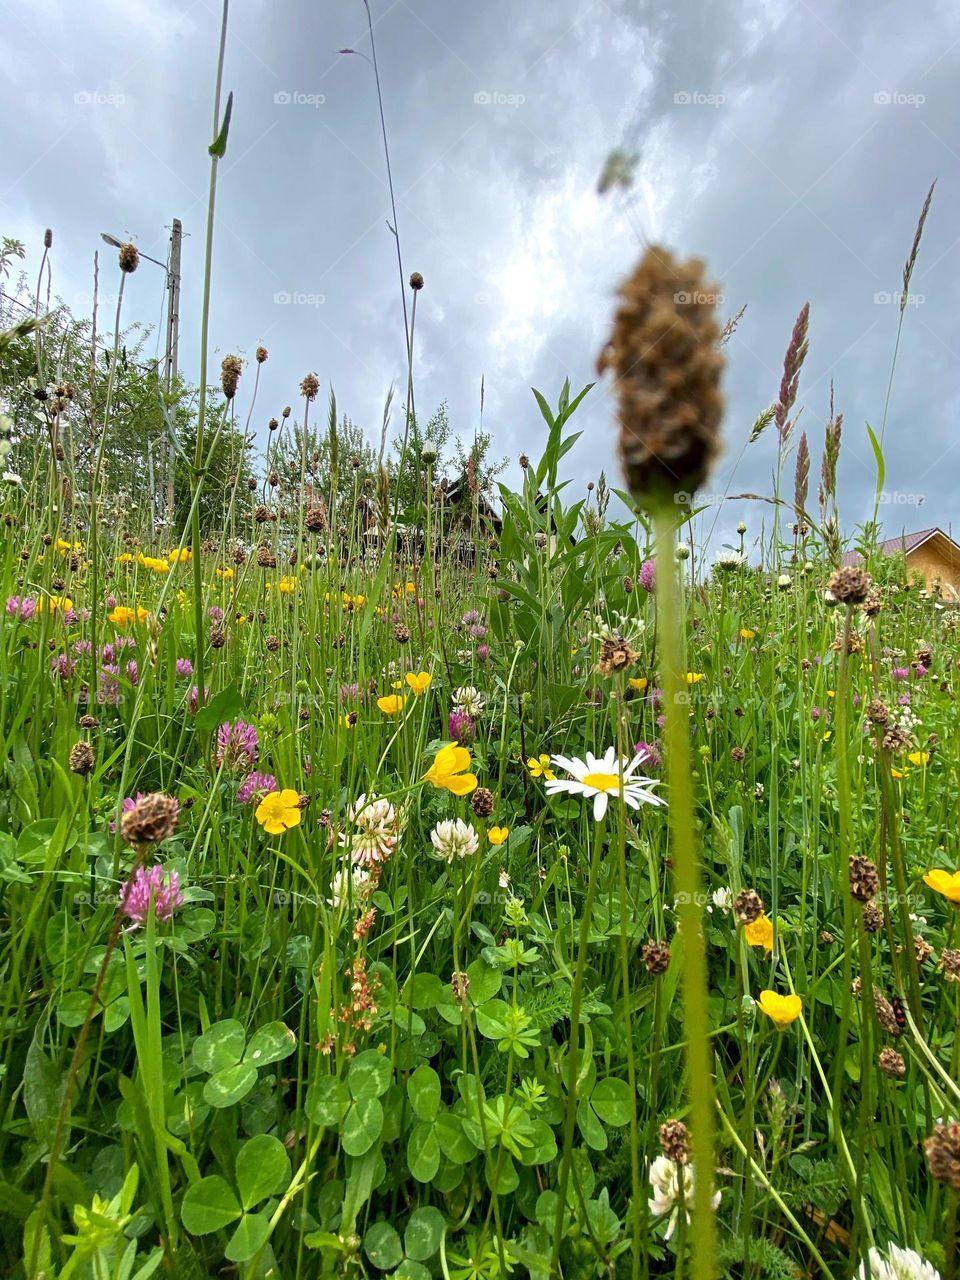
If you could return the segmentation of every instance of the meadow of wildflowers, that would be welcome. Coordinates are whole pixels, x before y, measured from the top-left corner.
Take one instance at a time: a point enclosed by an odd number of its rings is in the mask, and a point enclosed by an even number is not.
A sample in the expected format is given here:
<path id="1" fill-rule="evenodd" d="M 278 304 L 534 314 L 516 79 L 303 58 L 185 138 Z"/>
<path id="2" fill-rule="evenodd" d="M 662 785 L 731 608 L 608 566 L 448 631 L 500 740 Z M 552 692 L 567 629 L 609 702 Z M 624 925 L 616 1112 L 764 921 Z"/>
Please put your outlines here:
<path id="1" fill-rule="evenodd" d="M 691 553 L 691 501 L 718 453 L 725 341 L 701 265 L 651 247 L 623 287 L 600 370 L 612 374 L 625 487 L 614 509 L 605 476 L 572 498 L 561 473 L 583 391 L 543 398 L 540 457 L 523 459 L 520 489 L 499 486 L 496 527 L 474 471 L 455 510 L 429 448 L 396 470 L 343 455 L 334 404 L 319 470 L 305 444 L 320 380 L 304 376 L 297 409 L 272 420 L 260 469 L 240 447 L 211 502 L 209 460 L 236 429 L 243 362 L 228 355 L 218 388 L 202 387 L 182 452 L 182 520 L 123 503 L 112 482 L 120 308 L 112 353 L 91 389 L 67 381 L 41 319 L 0 334 L 3 559 L 0 718 L 5 785 L 0 796 L 2 1274 L 102 1278 L 375 1276 L 487 1280 L 505 1277 L 956 1277 L 960 1173 L 960 916 L 958 615 L 875 549 L 876 525 L 858 531 L 859 562 L 844 563 L 836 469 L 841 418 L 827 424 L 817 511 L 808 501 L 809 443 L 793 431 L 809 314 L 797 319 L 777 399 L 750 436 L 776 443 L 775 524 L 706 562 Z M 276 471 L 283 442 L 300 422 L 300 475 Z M 120 277 L 137 270 L 136 249 L 121 247 Z M 796 467 L 792 502 L 780 496 L 788 465 Z M 211 149 L 214 180 L 228 124 Z"/>

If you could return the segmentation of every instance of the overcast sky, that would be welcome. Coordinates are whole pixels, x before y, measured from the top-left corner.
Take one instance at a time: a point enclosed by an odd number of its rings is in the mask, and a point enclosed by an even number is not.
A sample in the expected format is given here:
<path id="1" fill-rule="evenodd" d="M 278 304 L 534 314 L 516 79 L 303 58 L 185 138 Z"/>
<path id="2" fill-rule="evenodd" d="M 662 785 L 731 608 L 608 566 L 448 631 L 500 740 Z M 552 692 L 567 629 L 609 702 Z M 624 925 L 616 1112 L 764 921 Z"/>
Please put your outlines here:
<path id="1" fill-rule="evenodd" d="M 845 422 L 841 467 L 842 515 L 848 528 L 869 513 L 876 474 L 863 423 L 880 428 L 896 335 L 901 274 L 928 185 L 938 182 L 911 290 L 886 425 L 886 531 L 960 524 L 960 221 L 960 7 L 952 0 L 905 5 L 898 0 L 680 0 L 659 4 L 613 0 L 371 0 L 392 162 L 404 272 L 423 272 L 416 331 L 416 397 L 422 417 L 446 398 L 455 430 L 469 437 L 478 424 L 481 376 L 486 388 L 484 419 L 502 453 L 539 455 L 545 432 L 529 387 L 554 400 L 563 381 L 589 382 L 609 324 L 614 290 L 649 239 L 704 258 L 723 291 L 725 316 L 748 308 L 728 350 L 726 454 L 710 491 L 771 490 L 776 441 L 773 429 L 741 456 L 754 417 L 776 397 L 784 352 L 797 311 L 810 300 L 810 350 L 799 389 L 815 487 L 832 378 Z M 335 389 L 340 407 L 376 437 L 389 384 L 406 384 L 399 282 L 372 67 L 341 48 L 371 53 L 362 0 L 232 0 L 224 82 L 235 94 L 234 119 L 218 186 L 210 371 L 216 377 L 223 354 L 269 347 L 256 414 L 259 424 L 297 398 L 299 379 L 310 370 Z M 1 233 L 25 240 L 35 271 L 45 225 L 54 228 L 54 288 L 80 311 L 89 306 L 94 251 L 101 250 L 101 288 L 115 293 L 115 258 L 97 234 L 108 230 L 165 259 L 171 218 L 184 221 L 181 369 L 196 377 L 211 111 L 220 11 L 216 0 L 0 0 Z M 573 420 L 585 433 L 567 461 L 575 493 L 603 467 L 617 483 L 611 395 L 598 384 Z M 157 324 L 163 303 L 163 272 L 144 262 L 125 295 L 125 319 Z M 595 186 L 606 155 L 619 145 L 638 154 L 633 191 L 599 197 Z M 718 533 L 731 530 L 742 510 L 726 505 Z M 755 506 L 745 516 L 755 533 L 770 509 Z M 240 406 L 253 385 L 252 367 L 241 380 Z"/>

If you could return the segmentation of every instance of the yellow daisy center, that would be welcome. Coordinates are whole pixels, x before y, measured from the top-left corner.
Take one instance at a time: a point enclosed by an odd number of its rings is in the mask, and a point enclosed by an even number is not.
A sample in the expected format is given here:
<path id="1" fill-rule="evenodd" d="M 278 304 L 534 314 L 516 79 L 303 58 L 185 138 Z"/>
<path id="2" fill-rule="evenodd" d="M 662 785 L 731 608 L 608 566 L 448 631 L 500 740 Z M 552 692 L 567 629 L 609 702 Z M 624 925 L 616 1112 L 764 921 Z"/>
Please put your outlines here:
<path id="1" fill-rule="evenodd" d="M 620 779 L 619 774 L 602 772 L 584 774 L 582 781 L 584 785 L 599 791 L 607 792 L 620 791 Z"/>

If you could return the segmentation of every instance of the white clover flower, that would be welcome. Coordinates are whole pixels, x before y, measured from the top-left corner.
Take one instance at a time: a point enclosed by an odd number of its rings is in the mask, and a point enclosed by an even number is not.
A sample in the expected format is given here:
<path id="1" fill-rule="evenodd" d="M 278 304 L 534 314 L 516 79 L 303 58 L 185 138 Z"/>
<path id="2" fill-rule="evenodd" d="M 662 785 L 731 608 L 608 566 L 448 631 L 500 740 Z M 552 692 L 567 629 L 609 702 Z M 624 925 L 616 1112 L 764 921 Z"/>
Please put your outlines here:
<path id="1" fill-rule="evenodd" d="M 713 906 L 725 913 L 732 910 L 734 897 L 732 890 L 728 887 L 723 887 L 713 891 L 711 897 Z"/>
<path id="2" fill-rule="evenodd" d="M 370 882 L 370 874 L 359 865 L 349 866 L 342 864 L 335 874 L 331 886 L 331 897 L 326 900 L 328 906 L 338 909 L 352 901 L 356 905 L 359 899 L 364 897 Z"/>
<path id="3" fill-rule="evenodd" d="M 787 574 L 781 574 L 777 580 L 777 585 L 779 589 L 784 590 L 791 586 L 791 577 Z"/>
<path id="4" fill-rule="evenodd" d="M 394 806 L 387 799 L 362 794 L 348 812 L 349 823 L 353 829 L 340 835 L 340 842 L 342 846 L 351 848 L 353 861 L 363 866 L 385 862 L 395 850 L 399 837 L 401 824 Z"/>
<path id="5" fill-rule="evenodd" d="M 894 1244 L 889 1244 L 886 1249 L 886 1258 L 882 1250 L 871 1248 L 856 1274 L 856 1280 L 941 1280 L 939 1271 L 912 1249 L 902 1248 Z"/>
<path id="6" fill-rule="evenodd" d="M 18 486 L 22 486 L 22 478 L 18 475 L 9 471 L 3 471 L 3 482 L 7 484 Z"/>
<path id="7" fill-rule="evenodd" d="M 678 561 L 685 561 L 690 558 L 691 550 L 690 545 L 684 542 L 679 542 L 675 549 L 675 554 Z"/>
<path id="8" fill-rule="evenodd" d="M 684 1204 L 688 1225 L 695 1192 L 695 1169 L 692 1163 L 685 1166 L 679 1165 L 662 1154 L 653 1160 L 649 1175 L 653 1195 L 649 1202 L 650 1212 L 656 1217 L 669 1217 L 665 1239 L 669 1240 L 675 1231 L 680 1205 Z M 720 1193 L 718 1189 L 711 1198 L 711 1208 L 716 1210 L 720 1202 Z"/>
<path id="9" fill-rule="evenodd" d="M 431 833 L 431 841 L 438 856 L 443 860 L 449 862 L 475 854 L 479 848 L 479 836 L 474 827 L 458 818 L 440 821 Z"/>
<path id="10" fill-rule="evenodd" d="M 472 717 L 479 717 L 485 705 L 485 699 L 478 689 L 472 686 L 465 686 L 455 690 L 453 694 L 453 704 L 456 710 L 464 712 Z"/>

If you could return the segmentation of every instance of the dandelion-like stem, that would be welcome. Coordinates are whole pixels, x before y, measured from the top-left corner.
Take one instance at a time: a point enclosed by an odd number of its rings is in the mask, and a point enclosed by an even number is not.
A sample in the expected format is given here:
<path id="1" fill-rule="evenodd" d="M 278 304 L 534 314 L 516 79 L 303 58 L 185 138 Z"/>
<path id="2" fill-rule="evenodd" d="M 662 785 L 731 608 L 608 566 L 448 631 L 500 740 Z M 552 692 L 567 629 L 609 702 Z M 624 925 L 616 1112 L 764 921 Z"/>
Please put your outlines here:
<path id="1" fill-rule="evenodd" d="M 712 1280 L 715 1274 L 715 1220 L 712 1206 L 714 1158 L 714 1091 L 707 991 L 707 970 L 701 907 L 701 879 L 694 833 L 694 812 L 688 712 L 683 681 L 683 647 L 681 599 L 674 548 L 676 506 L 660 499 L 652 509 L 656 545 L 658 618 L 661 661 L 661 683 L 664 693 L 666 764 L 670 798 L 668 814 L 679 924 L 682 935 L 682 986 L 688 1096 L 690 1105 L 692 1150 L 696 1173 L 690 1242 L 692 1249 L 691 1275 L 697 1280 Z"/>

